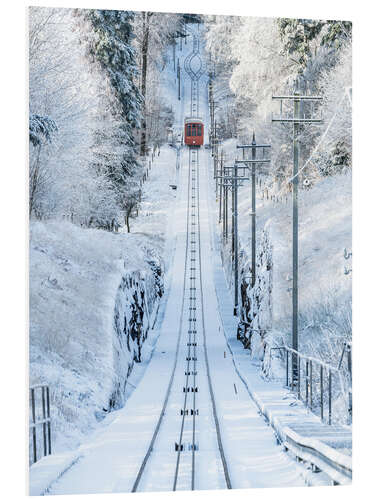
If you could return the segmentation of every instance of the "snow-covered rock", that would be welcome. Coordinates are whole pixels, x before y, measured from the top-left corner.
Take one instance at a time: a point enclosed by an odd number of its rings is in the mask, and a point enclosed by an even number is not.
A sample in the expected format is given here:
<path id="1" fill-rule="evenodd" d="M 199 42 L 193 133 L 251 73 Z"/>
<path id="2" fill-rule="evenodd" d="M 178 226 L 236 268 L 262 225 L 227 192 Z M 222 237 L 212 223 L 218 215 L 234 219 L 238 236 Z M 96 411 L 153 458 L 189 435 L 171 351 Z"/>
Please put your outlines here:
<path id="1" fill-rule="evenodd" d="M 162 276 L 161 245 L 154 241 L 152 251 L 146 236 L 118 234 L 92 229 L 82 229 L 67 222 L 32 222 L 30 230 L 30 384 L 47 383 L 51 389 L 51 401 L 54 443 L 54 449 L 75 444 L 79 434 L 87 431 L 112 408 L 121 406 L 126 396 L 126 381 L 135 364 L 142 361 L 142 346 L 147 343 L 154 316 L 154 310 L 163 291 Z"/>

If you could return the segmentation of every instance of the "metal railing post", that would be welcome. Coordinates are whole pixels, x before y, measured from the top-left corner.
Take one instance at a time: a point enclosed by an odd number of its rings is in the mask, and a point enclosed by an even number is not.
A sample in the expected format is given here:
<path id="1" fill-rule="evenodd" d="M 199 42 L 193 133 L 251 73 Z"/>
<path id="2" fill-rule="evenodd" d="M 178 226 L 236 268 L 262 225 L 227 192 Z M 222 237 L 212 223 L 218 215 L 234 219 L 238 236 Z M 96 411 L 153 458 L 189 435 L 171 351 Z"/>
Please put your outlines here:
<path id="1" fill-rule="evenodd" d="M 223 186 L 221 181 L 220 185 L 219 194 L 219 223 L 221 223 L 222 219 L 222 208 L 223 202 L 222 204 L 223 190 Z M 223 176 L 223 149 L 221 150 L 220 167 L 220 176 Z"/>
<path id="2" fill-rule="evenodd" d="M 329 370 L 328 389 L 329 393 L 328 398 L 328 424 L 331 425 L 332 415 L 332 374 L 331 370 Z"/>
<path id="3" fill-rule="evenodd" d="M 350 386 L 349 385 L 348 403 L 348 424 L 350 425 L 352 422 L 352 362 L 351 345 L 347 345 L 348 352 L 348 367 Z"/>
<path id="4" fill-rule="evenodd" d="M 308 370 L 309 366 L 308 361 L 306 361 L 305 370 L 305 403 L 307 407 L 308 405 Z"/>
<path id="5" fill-rule="evenodd" d="M 324 387 L 323 380 L 323 365 L 321 365 L 320 368 L 320 406 L 321 420 L 323 423 L 324 419 L 324 406 L 323 391 Z"/>
<path id="6" fill-rule="evenodd" d="M 48 445 L 48 450 L 49 450 L 48 454 L 50 455 L 52 451 L 51 450 L 51 426 L 50 405 L 50 401 L 49 386 L 46 387 L 47 403 L 47 415 L 48 421 L 47 425 Z"/>
<path id="7" fill-rule="evenodd" d="M 42 403 L 43 427 L 43 446 L 44 456 L 48 455 L 47 454 L 47 433 L 46 414 L 46 405 L 45 390 L 45 386 L 42 386 L 41 390 L 42 392 Z"/>
<path id="8" fill-rule="evenodd" d="M 32 430 L 33 453 L 33 462 L 35 463 L 37 460 L 36 439 L 36 428 L 35 423 L 36 425 L 35 406 L 35 390 L 31 388 L 31 395 L 32 415 L 32 421 L 33 425 Z"/>
<path id="9" fill-rule="evenodd" d="M 298 376 L 297 380 L 298 386 L 298 399 L 302 398 L 301 397 L 301 385 L 300 381 L 301 369 L 301 360 L 299 355 L 298 357 Z"/>
<path id="10" fill-rule="evenodd" d="M 309 372 L 310 378 L 310 408 L 312 411 L 313 405 L 313 369 L 312 360 L 310 360 Z"/>
<path id="11" fill-rule="evenodd" d="M 290 386 L 289 385 L 289 376 L 288 372 L 289 370 L 288 371 L 289 366 L 288 368 L 289 362 L 289 352 L 290 351 L 286 350 L 286 387 Z"/>

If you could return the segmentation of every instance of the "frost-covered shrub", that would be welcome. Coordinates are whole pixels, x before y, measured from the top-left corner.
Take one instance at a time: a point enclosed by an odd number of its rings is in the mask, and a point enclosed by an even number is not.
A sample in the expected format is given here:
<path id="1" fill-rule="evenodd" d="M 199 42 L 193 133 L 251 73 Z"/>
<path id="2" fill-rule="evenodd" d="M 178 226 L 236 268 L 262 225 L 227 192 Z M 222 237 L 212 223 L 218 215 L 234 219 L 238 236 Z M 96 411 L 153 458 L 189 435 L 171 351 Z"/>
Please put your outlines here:
<path id="1" fill-rule="evenodd" d="M 238 336 L 244 344 L 244 347 L 250 349 L 251 356 L 258 359 L 263 359 L 264 341 L 268 332 L 272 325 L 272 249 L 267 228 L 265 228 L 257 247 L 256 276 L 254 287 L 251 286 L 251 261 L 249 259 L 247 250 L 242 252 L 242 258 L 240 262 L 241 274 L 241 317 L 239 326 L 240 330 Z"/>

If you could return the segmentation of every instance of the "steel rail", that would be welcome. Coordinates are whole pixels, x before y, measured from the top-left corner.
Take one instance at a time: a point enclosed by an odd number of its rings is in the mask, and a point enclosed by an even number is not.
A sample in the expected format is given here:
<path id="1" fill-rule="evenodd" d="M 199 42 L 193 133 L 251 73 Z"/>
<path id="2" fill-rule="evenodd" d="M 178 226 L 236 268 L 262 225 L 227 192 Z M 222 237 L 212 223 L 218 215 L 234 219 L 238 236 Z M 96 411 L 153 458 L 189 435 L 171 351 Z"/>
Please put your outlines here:
<path id="1" fill-rule="evenodd" d="M 199 251 L 199 274 L 201 297 L 202 322 L 203 342 L 206 368 L 212 407 L 216 430 L 217 439 L 226 483 L 228 489 L 232 489 L 232 486 L 222 441 L 220 426 L 217 414 L 215 399 L 211 377 L 207 349 L 207 342 L 205 326 L 204 309 L 203 286 L 202 282 L 201 259 L 200 217 L 199 181 L 199 172 L 198 174 L 197 204 L 198 208 L 198 229 Z"/>
<path id="2" fill-rule="evenodd" d="M 194 31 L 188 28 L 192 35 L 193 43 L 193 51 L 187 57 L 184 62 L 185 71 L 186 71 L 191 80 L 191 116 L 199 116 L 199 79 L 201 75 L 193 71 L 191 67 L 191 62 L 194 57 L 199 57 L 201 64 L 200 70 L 203 66 L 199 53 L 199 40 Z M 193 402 L 192 406 L 193 414 L 192 447 L 191 489 L 195 490 L 195 462 L 196 440 L 196 394 L 195 390 L 196 386 L 196 343 L 193 338 L 193 390 Z M 174 492 L 177 487 L 179 469 L 182 447 L 182 441 L 184 429 L 186 405 L 189 386 L 189 375 L 186 376 L 183 416 L 179 438 L 177 460 L 173 488 Z M 198 150 L 193 150 L 189 148 L 189 186 L 193 187 L 192 185 L 194 176 L 194 187 L 197 187 L 197 170 L 199 163 L 199 155 Z M 189 321 L 188 345 L 189 343 L 187 373 L 190 373 L 190 356 L 192 340 L 192 331 L 196 331 L 196 325 L 193 329 L 191 326 L 191 321 Z M 193 166 L 193 155 L 195 160 Z M 193 197 L 191 200 L 193 206 Z M 191 311 L 189 320 L 191 319 Z M 196 312 L 194 315 L 196 320 Z M 194 244 L 196 243 L 194 238 Z"/>
<path id="3" fill-rule="evenodd" d="M 196 440 L 196 367 L 197 358 L 196 345 L 196 337 L 197 333 L 196 318 L 196 289 L 194 292 L 194 305 L 189 306 L 194 308 L 190 310 L 195 319 L 195 324 L 193 328 L 189 327 L 189 343 L 191 346 L 193 336 L 193 406 L 193 419 L 192 442 L 192 464 L 191 485 L 191 489 L 195 490 L 195 462 Z M 193 165 L 191 170 L 194 184 L 194 192 L 196 197 L 197 179 L 197 171 L 199 164 L 199 153 L 197 149 L 196 151 L 192 151 L 192 156 L 194 153 L 195 159 L 195 165 Z M 193 226 L 193 221 L 196 225 L 196 209 L 195 211 L 196 205 L 195 198 L 191 197 L 192 209 L 194 205 L 194 219 L 192 219 L 192 228 Z M 196 278 L 196 265 L 191 265 L 192 274 L 194 274 L 194 278 Z M 195 236 L 194 241 L 195 251 L 196 249 L 196 238 Z M 194 254 L 194 259 L 196 259 L 196 251 Z M 196 261 L 191 260 L 191 264 Z"/>
<path id="4" fill-rule="evenodd" d="M 187 30 L 191 33 L 193 42 L 193 51 L 185 58 L 184 64 L 185 70 L 191 79 L 191 115 L 199 116 L 199 83 L 200 77 L 205 73 L 204 65 L 200 56 L 200 46 L 199 39 L 196 34 L 191 28 L 187 27 Z M 191 62 L 194 57 L 198 57 L 201 65 L 198 71 L 196 73 L 191 67 Z M 193 110 L 194 91 L 196 96 L 196 109 L 194 114 Z"/>
<path id="5" fill-rule="evenodd" d="M 176 491 L 182 447 L 182 441 L 185 423 L 185 417 L 189 385 L 190 367 L 190 361 L 193 356 L 194 360 L 194 373 L 196 366 L 196 360 L 195 362 L 196 352 L 194 347 L 194 355 L 191 357 L 191 337 L 192 325 L 191 327 L 192 319 L 192 310 L 190 309 L 188 325 L 188 349 L 186 370 L 185 391 L 183 413 L 179 437 L 176 464 L 173 486 L 173 491 Z M 189 210 L 190 224 L 193 222 L 192 216 L 193 198 L 189 199 L 192 195 L 192 188 L 193 186 L 192 181 L 195 169 L 193 173 L 192 163 L 193 165 L 192 156 L 196 152 L 189 149 L 189 160 L 188 203 L 192 205 Z M 193 454 L 194 456 L 195 430 L 195 407 L 193 407 Z M 190 248 L 193 240 L 191 238 L 192 231 L 187 228 L 188 235 L 187 240 L 187 250 L 190 242 Z M 192 489 L 194 489 L 195 479 L 195 469 L 193 466 L 192 471 Z M 190 273 L 190 279 L 192 276 L 192 270 Z M 193 398 L 195 403 L 195 391 Z M 190 294 L 190 300 L 191 298 L 191 292 Z M 190 266 L 191 271 L 192 266 Z M 193 387 L 195 387 L 194 383 Z"/>
<path id="6" fill-rule="evenodd" d="M 168 387 L 166 393 L 162 409 L 149 446 L 136 477 L 135 481 L 131 490 L 131 492 L 136 492 L 150 456 L 164 417 L 175 375 L 180 347 L 182 332 L 183 317 L 184 311 L 187 268 L 188 246 L 188 237 L 189 233 L 188 229 L 189 225 L 189 221 L 190 201 L 188 196 L 186 223 L 186 239 L 184 271 L 183 292 L 178 335 L 174 363 Z M 190 172 L 189 170 L 188 193 L 190 189 Z"/>

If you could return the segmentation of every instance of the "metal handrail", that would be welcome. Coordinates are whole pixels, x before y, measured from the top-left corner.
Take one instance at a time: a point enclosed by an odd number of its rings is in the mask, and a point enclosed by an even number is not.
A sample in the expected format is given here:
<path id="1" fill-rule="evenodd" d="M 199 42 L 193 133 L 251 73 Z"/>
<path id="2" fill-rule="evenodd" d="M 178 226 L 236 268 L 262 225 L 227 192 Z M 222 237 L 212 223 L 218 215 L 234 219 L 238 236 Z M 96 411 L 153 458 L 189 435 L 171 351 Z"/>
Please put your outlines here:
<path id="1" fill-rule="evenodd" d="M 39 384 L 29 387 L 31 407 L 30 410 L 32 421 L 29 425 L 30 430 L 30 434 L 32 438 L 32 463 L 34 463 L 38 460 L 37 447 L 37 430 L 38 426 L 42 426 L 43 438 L 43 454 L 46 456 L 51 454 L 51 427 L 50 404 L 50 394 L 49 387 L 46 385 Z M 39 389 L 41 391 L 42 413 L 43 418 L 39 419 L 36 418 L 36 394 Z"/>
<path id="2" fill-rule="evenodd" d="M 340 360 L 339 367 L 332 366 L 319 359 L 303 354 L 287 346 L 270 347 L 271 355 L 272 360 L 272 350 L 283 350 L 286 354 L 285 373 L 285 386 L 290 388 L 293 392 L 296 388 L 298 399 L 303 400 L 306 406 L 313 411 L 313 389 L 314 385 L 313 374 L 315 373 L 314 366 L 318 365 L 318 381 L 319 393 L 320 418 L 323 423 L 326 420 L 330 426 L 332 423 L 332 382 L 333 374 L 338 375 L 340 370 L 342 359 Z M 348 389 L 348 425 L 352 420 L 352 405 L 351 388 Z M 351 346 L 346 342 L 343 350 L 348 349 L 348 366 L 351 385 Z M 324 393 L 328 391 L 328 418 L 325 419 Z M 325 383 L 324 371 L 327 374 Z M 304 398 L 302 394 L 304 388 Z"/>
<path id="3" fill-rule="evenodd" d="M 295 350 L 292 348 L 285 346 L 283 346 L 279 347 L 274 347 L 270 349 L 282 349 L 298 356 L 299 358 L 311 361 L 320 365 L 332 371 L 338 372 L 338 368 L 332 366 L 328 364 L 323 361 L 308 355 L 300 353 L 299 351 Z"/>

